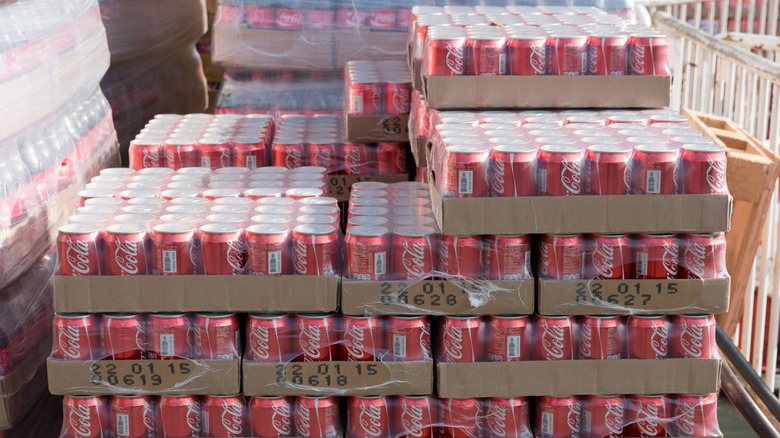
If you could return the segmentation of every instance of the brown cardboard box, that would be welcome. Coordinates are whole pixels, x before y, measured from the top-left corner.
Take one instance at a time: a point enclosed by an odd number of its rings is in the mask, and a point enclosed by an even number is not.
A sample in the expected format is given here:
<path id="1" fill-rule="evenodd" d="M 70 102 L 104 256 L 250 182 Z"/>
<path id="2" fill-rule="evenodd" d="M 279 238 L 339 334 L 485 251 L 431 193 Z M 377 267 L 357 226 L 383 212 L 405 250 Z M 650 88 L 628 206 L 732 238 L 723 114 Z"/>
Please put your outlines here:
<path id="1" fill-rule="evenodd" d="M 643 314 L 716 314 L 728 312 L 730 277 L 719 279 L 697 280 L 680 279 L 676 280 L 539 280 L 538 298 L 538 313 L 544 315 L 612 315 Z"/>
<path id="2" fill-rule="evenodd" d="M 100 276 L 78 277 L 55 276 L 53 280 L 54 307 L 56 312 L 75 313 L 129 312 L 133 313 L 162 312 L 330 312 L 338 310 L 338 276 L 314 276 L 298 275 L 276 276 Z"/>
<path id="3" fill-rule="evenodd" d="M 394 174 L 390 175 L 329 175 L 329 196 L 342 200 L 348 200 L 352 185 L 357 182 L 366 181 L 375 181 L 387 183 L 392 183 L 405 181 L 409 181 L 409 174 Z"/>
<path id="4" fill-rule="evenodd" d="M 412 74 L 412 85 L 415 90 L 421 93 L 423 92 L 423 88 L 422 65 L 422 61 L 415 60 L 411 62 Z"/>
<path id="5" fill-rule="evenodd" d="M 341 310 L 345 315 L 389 315 L 449 314 L 468 315 L 509 314 L 518 315 L 534 313 L 534 281 L 447 281 L 443 280 L 411 282 L 392 281 L 382 282 L 342 279 Z"/>
<path id="6" fill-rule="evenodd" d="M 556 396 L 578 395 L 639 394 L 706 394 L 718 392 L 720 384 L 720 359 L 675 359 L 653 360 L 621 359 L 613 360 L 520 361 L 512 362 L 449 363 L 437 363 L 438 385 L 438 396 L 442 398 L 511 397 L 551 395 Z"/>
<path id="7" fill-rule="evenodd" d="M 436 76 L 423 78 L 424 94 L 429 107 L 437 110 L 458 109 L 486 109 L 491 108 L 512 109 L 537 108 L 653 108 L 670 106 L 671 76 L 626 76 L 462 76 L 452 77 Z"/>
<path id="8" fill-rule="evenodd" d="M 347 62 L 352 60 L 371 61 L 398 60 L 404 60 L 406 56 L 406 43 L 408 36 L 408 32 L 386 31 L 380 31 L 363 28 L 357 30 L 339 30 L 334 32 L 336 63 L 337 70 L 343 68 Z"/>
<path id="9" fill-rule="evenodd" d="M 0 379 L 0 430 L 8 429 L 17 425 L 37 403 L 42 393 L 46 392 L 46 372 L 43 364 L 51 349 L 51 337 L 48 337 L 27 353 L 26 358 L 11 371 Z"/>
<path id="10" fill-rule="evenodd" d="M 409 114 L 397 115 L 377 115 L 371 116 L 351 115 L 347 114 L 345 117 L 344 126 L 345 136 L 348 141 L 358 143 L 405 143 L 409 141 Z"/>
<path id="11" fill-rule="evenodd" d="M 49 358 L 47 362 L 50 393 L 58 395 L 97 395 L 123 393 L 132 394 L 177 395 L 238 394 L 241 388 L 240 375 L 240 359 L 208 360 L 128 360 L 74 361 Z"/>
<path id="12" fill-rule="evenodd" d="M 247 396 L 270 396 L 337 395 L 341 396 L 354 395 L 429 395 L 433 393 L 433 360 L 405 362 L 349 362 L 345 361 L 315 362 L 265 363 L 243 361 L 243 393 Z"/>
<path id="13" fill-rule="evenodd" d="M 414 136 L 410 134 L 409 142 L 410 140 L 412 154 L 418 167 L 428 167 L 427 137 L 420 137 Z"/>

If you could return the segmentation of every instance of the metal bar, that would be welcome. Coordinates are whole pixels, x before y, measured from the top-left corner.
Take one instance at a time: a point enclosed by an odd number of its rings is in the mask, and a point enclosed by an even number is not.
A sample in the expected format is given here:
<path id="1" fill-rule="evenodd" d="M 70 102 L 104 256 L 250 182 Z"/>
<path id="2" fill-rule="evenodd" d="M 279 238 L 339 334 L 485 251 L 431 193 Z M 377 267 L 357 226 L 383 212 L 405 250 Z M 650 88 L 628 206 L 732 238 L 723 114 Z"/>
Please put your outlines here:
<path id="1" fill-rule="evenodd" d="M 780 434 L 772 425 L 767 416 L 763 413 L 747 391 L 742 385 L 740 381 L 728 364 L 729 363 L 723 362 L 721 370 L 721 387 L 724 392 L 731 402 L 734 405 L 751 428 L 758 436 L 765 438 L 780 438 Z"/>
<path id="2" fill-rule="evenodd" d="M 744 297 L 744 303 L 742 313 L 741 325 L 740 329 L 741 333 L 741 338 L 739 344 L 744 357 L 748 357 L 751 348 L 752 334 L 752 330 L 751 330 L 753 314 L 755 291 L 755 269 L 751 269 L 748 284 L 748 289 Z M 757 258 L 753 261 L 755 266 Z"/>

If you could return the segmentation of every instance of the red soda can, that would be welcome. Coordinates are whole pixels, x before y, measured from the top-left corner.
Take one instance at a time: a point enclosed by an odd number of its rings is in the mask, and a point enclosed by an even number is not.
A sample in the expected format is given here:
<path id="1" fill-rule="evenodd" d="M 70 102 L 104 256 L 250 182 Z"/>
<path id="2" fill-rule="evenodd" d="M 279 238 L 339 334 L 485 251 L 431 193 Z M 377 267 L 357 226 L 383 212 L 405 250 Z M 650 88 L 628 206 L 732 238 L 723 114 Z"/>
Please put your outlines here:
<path id="1" fill-rule="evenodd" d="M 165 167 L 176 170 L 189 167 L 197 167 L 199 163 L 198 160 L 198 151 L 196 142 L 193 140 L 168 139 L 163 145 L 163 150 L 165 157 Z"/>
<path id="2" fill-rule="evenodd" d="M 342 352 L 341 356 L 344 360 L 351 361 L 375 361 L 384 349 L 382 342 L 382 321 L 374 317 L 341 316 L 343 336 Z"/>
<path id="3" fill-rule="evenodd" d="M 617 316 L 583 316 L 580 320 L 579 325 L 578 348 L 578 359 L 594 359 L 598 360 L 615 359 L 621 359 L 623 355 L 624 329 L 622 319 Z"/>
<path id="4" fill-rule="evenodd" d="M 234 314 L 195 314 L 191 326 L 191 337 L 190 341 L 193 347 L 193 354 L 195 359 L 232 359 L 240 357 L 240 333 L 238 316 Z"/>
<path id="5" fill-rule="evenodd" d="M 130 142 L 128 153 L 129 155 L 129 165 L 130 169 L 139 170 L 145 168 L 152 168 L 163 167 L 164 161 L 163 149 L 159 141 L 143 140 L 135 139 Z"/>
<path id="6" fill-rule="evenodd" d="M 204 275 L 244 275 L 246 270 L 246 243 L 243 228 L 237 224 L 217 223 L 203 225 L 200 229 L 202 234 L 201 241 L 203 256 L 202 264 Z"/>
<path id="7" fill-rule="evenodd" d="M 321 140 L 311 141 L 308 145 L 308 163 L 313 166 L 325 167 L 329 173 L 336 172 L 339 170 L 338 155 L 338 143 L 329 142 L 324 139 L 319 139 Z"/>
<path id="8" fill-rule="evenodd" d="M 394 277 L 400 280 L 420 280 L 432 277 L 436 264 L 434 248 L 438 247 L 434 228 L 422 226 L 402 226 L 394 229 L 392 239 L 392 266 Z"/>
<path id="9" fill-rule="evenodd" d="M 317 437 L 338 436 L 341 432 L 340 421 L 339 402 L 336 397 L 308 397 L 304 396 L 295 398 L 294 409 L 294 428 L 297 434 L 302 437 Z"/>
<path id="10" fill-rule="evenodd" d="M 104 252 L 106 256 L 105 265 L 107 275 L 148 275 L 147 251 L 149 238 L 146 225 L 137 224 L 114 224 L 107 227 L 105 235 L 106 248 Z"/>
<path id="11" fill-rule="evenodd" d="M 264 156 L 265 150 L 265 146 L 264 141 L 245 138 L 238 138 L 232 142 L 232 161 L 231 165 L 234 167 L 245 167 L 252 170 L 266 165 Z"/>
<path id="12" fill-rule="evenodd" d="M 666 395 L 632 395 L 627 397 L 627 412 L 625 420 L 626 426 L 624 430 L 624 435 L 632 437 L 667 437 L 672 433 L 670 420 L 672 411 L 671 401 Z"/>
<path id="13" fill-rule="evenodd" d="M 536 195 L 536 167 L 537 149 L 533 147 L 520 145 L 497 145 L 490 151 L 490 197 L 511 197 L 532 196 Z"/>
<path id="14" fill-rule="evenodd" d="M 463 198 L 472 197 L 486 197 L 488 193 L 487 173 L 489 152 L 487 148 L 476 146 L 450 146 L 445 148 L 443 162 L 440 192 L 445 197 Z"/>
<path id="15" fill-rule="evenodd" d="M 187 316 L 183 314 L 174 314 L 160 313 L 158 314 L 149 314 L 147 322 L 147 346 L 149 359 L 154 360 L 167 360 L 192 359 L 192 351 L 189 336 L 189 324 Z"/>
<path id="16" fill-rule="evenodd" d="M 536 415 L 536 436 L 547 438 L 563 438 L 576 437 L 580 436 L 581 424 L 581 414 L 582 410 L 581 403 L 576 396 L 543 396 L 537 398 Z"/>
<path id="17" fill-rule="evenodd" d="M 523 235 L 516 236 L 498 235 L 491 235 L 484 238 L 484 243 L 486 252 L 485 259 L 485 275 L 487 279 L 498 280 L 527 280 L 533 278 L 531 267 L 531 241 L 529 236 Z"/>
<path id="18" fill-rule="evenodd" d="M 100 317 L 93 314 L 69 314 L 65 315 L 55 314 L 53 323 L 55 343 L 52 358 L 71 360 L 94 360 L 102 358 L 100 340 Z"/>
<path id="19" fill-rule="evenodd" d="M 612 31 L 605 33 L 594 33 L 590 35 L 588 43 L 588 75 L 625 75 L 627 71 L 628 37 L 621 33 Z"/>
<path id="20" fill-rule="evenodd" d="M 624 235 L 607 235 L 597 234 L 589 241 L 590 249 L 588 256 L 589 260 L 589 265 L 586 273 L 588 278 L 601 279 L 628 279 L 632 278 L 632 254 L 631 245 L 628 237 Z"/>
<path id="21" fill-rule="evenodd" d="M 269 2 L 265 7 L 256 4 L 246 9 L 246 13 L 247 27 L 255 29 L 273 29 L 275 24 L 275 10 Z M 240 17 L 236 19 L 225 18 L 225 11 L 229 6 L 224 4 L 219 6 L 222 12 L 220 22 L 226 22 L 228 23 L 240 21 Z M 232 13 L 238 15 L 244 9 L 243 5 L 231 6 L 231 8 L 239 10 Z"/>
<path id="22" fill-rule="evenodd" d="M 208 395 L 203 398 L 202 407 L 202 415 L 203 435 L 213 437 L 244 437 L 244 430 L 248 431 L 249 427 L 246 423 L 246 404 L 242 395 L 226 396 L 214 396 Z"/>
<path id="23" fill-rule="evenodd" d="M 675 436 L 712 436 L 716 434 L 718 429 L 717 414 L 717 405 L 718 397 L 717 393 L 702 395 L 678 395 L 675 400 L 673 412 Z"/>
<path id="24" fill-rule="evenodd" d="M 466 38 L 462 36 L 436 36 L 430 35 L 428 39 L 424 62 L 426 76 L 460 76 L 465 74 L 466 66 L 466 49 L 467 47 Z"/>
<path id="25" fill-rule="evenodd" d="M 588 147 L 585 156 L 585 180 L 584 195 L 625 195 L 631 193 L 631 184 L 632 180 L 630 163 L 632 152 L 631 148 L 615 145 L 594 145 Z"/>
<path id="26" fill-rule="evenodd" d="M 550 34 L 548 40 L 547 51 L 548 49 L 549 74 L 554 75 L 585 75 L 587 72 L 587 48 L 588 38 L 586 35 L 572 34 Z"/>
<path id="27" fill-rule="evenodd" d="M 276 8 L 275 26 L 277 29 L 290 30 L 302 30 L 304 22 L 304 10 L 300 9 L 296 9 L 281 7 Z"/>
<path id="28" fill-rule="evenodd" d="M 364 78 L 357 78 L 349 82 L 348 87 L 348 99 L 347 101 L 349 105 L 347 109 L 348 113 L 352 115 L 376 115 L 382 113 L 382 89 L 376 78 L 367 76 Z"/>
<path id="29" fill-rule="evenodd" d="M 408 79 L 409 78 L 385 81 L 383 86 L 384 108 L 383 114 L 396 115 L 408 114 L 411 109 L 411 102 L 412 86 Z"/>
<path id="30" fill-rule="evenodd" d="M 585 395 L 582 400 L 582 410 L 581 433 L 582 438 L 619 438 L 624 436 L 623 432 L 625 421 L 625 401 L 623 396 L 619 395 L 607 395 L 603 396 L 595 395 Z"/>
<path id="31" fill-rule="evenodd" d="M 482 317 L 465 317 L 445 316 L 440 319 L 440 325 L 439 329 L 440 339 L 439 343 L 440 347 L 439 361 L 460 363 L 467 362 L 483 362 L 485 358 L 485 325 Z"/>
<path id="32" fill-rule="evenodd" d="M 196 275 L 199 266 L 198 244 L 194 225 L 179 223 L 165 223 L 154 226 L 152 233 L 151 270 L 152 275 Z"/>
<path id="33" fill-rule="evenodd" d="M 577 235 L 542 235 L 539 244 L 539 254 L 538 273 L 540 278 L 547 279 L 570 280 L 580 279 L 584 277 L 585 255 L 586 257 L 585 242 L 581 236 Z"/>
<path id="34" fill-rule="evenodd" d="M 669 355 L 668 349 L 670 340 L 669 331 L 669 323 L 667 317 L 661 315 L 655 316 L 631 315 L 628 319 L 626 326 L 627 345 L 626 358 L 631 359 L 666 359 Z"/>
<path id="35" fill-rule="evenodd" d="M 293 169 L 307 165 L 305 161 L 306 152 L 305 143 L 299 142 L 275 141 L 272 147 L 272 166 L 283 167 L 289 169 Z"/>
<path id="36" fill-rule="evenodd" d="M 475 36 L 467 38 L 468 62 L 468 75 L 506 75 L 506 63 L 507 43 L 505 35 L 485 35 Z"/>
<path id="37" fill-rule="evenodd" d="M 681 193 L 686 194 L 728 194 L 726 174 L 726 166 L 727 162 L 725 150 L 722 146 L 711 144 L 687 144 L 682 147 L 682 159 L 681 178 L 682 182 Z"/>
<path id="38" fill-rule="evenodd" d="M 109 419 L 108 421 L 109 406 L 107 401 L 104 397 L 98 396 L 65 396 L 63 400 L 64 414 L 63 423 L 63 436 L 67 438 L 100 438 L 104 437 L 104 430 L 110 430 Z"/>
<path id="39" fill-rule="evenodd" d="M 424 438 L 433 438 L 437 437 L 438 428 L 436 425 L 438 422 L 438 400 L 432 396 L 397 396 L 392 407 L 392 436 L 407 438 L 407 437 Z"/>
<path id="40" fill-rule="evenodd" d="M 393 8 L 386 8 L 384 9 L 374 9 L 369 11 L 368 18 L 368 25 L 370 29 L 381 30 L 392 30 L 396 29 L 397 10 Z"/>
<path id="41" fill-rule="evenodd" d="M 343 156 L 343 164 L 341 168 L 342 173 L 349 175 L 366 175 L 375 173 L 371 170 L 376 168 L 373 148 L 366 144 L 362 144 L 342 143 L 341 149 Z"/>
<path id="42" fill-rule="evenodd" d="M 634 239 L 633 245 L 634 257 L 634 278 L 639 279 L 677 279 L 679 270 L 679 245 L 676 236 L 670 234 L 665 235 L 637 235 Z"/>
<path id="43" fill-rule="evenodd" d="M 629 42 L 628 67 L 628 72 L 632 75 L 649 75 L 668 76 L 671 74 L 667 56 L 668 48 L 668 44 L 666 36 L 657 34 L 631 34 Z"/>
<path id="44" fill-rule="evenodd" d="M 696 234 L 686 235 L 683 239 L 683 254 L 681 262 L 681 267 L 680 278 L 686 279 L 704 279 L 723 278 L 728 276 L 726 265 L 726 249 L 727 243 L 724 233 L 715 233 L 711 234 Z"/>
<path id="45" fill-rule="evenodd" d="M 371 397 L 349 397 L 347 404 L 347 426 L 350 438 L 365 438 L 390 437 L 391 421 L 390 408 L 386 398 L 382 396 L 373 396 Z"/>
<path id="46" fill-rule="evenodd" d="M 260 437 L 290 437 L 294 435 L 293 428 L 293 400 L 289 397 L 252 397 L 248 409 L 248 413 L 250 428 L 253 436 Z"/>
<path id="47" fill-rule="evenodd" d="M 540 148 L 537 171 L 537 187 L 539 196 L 574 196 L 582 194 L 584 181 L 583 168 L 583 162 L 584 152 L 580 147 L 572 145 L 545 145 Z"/>
<path id="48" fill-rule="evenodd" d="M 204 138 L 199 141 L 197 146 L 200 159 L 200 167 L 207 168 L 213 170 L 231 166 L 232 162 L 230 144 L 228 141 L 220 138 Z"/>
<path id="49" fill-rule="evenodd" d="M 424 316 L 388 316 L 384 323 L 384 333 L 385 337 L 384 342 L 385 348 L 390 356 L 390 360 L 397 361 L 420 361 L 432 359 L 431 328 L 431 323 L 429 318 Z"/>
<path id="50" fill-rule="evenodd" d="M 371 226 L 358 226 L 350 228 L 347 232 L 345 238 L 346 250 L 346 259 L 345 274 L 347 278 L 370 281 L 385 281 L 388 277 L 388 269 L 387 264 L 390 251 L 390 234 L 387 228 Z"/>
<path id="51" fill-rule="evenodd" d="M 716 325 L 715 320 L 713 315 L 676 315 L 671 317 L 670 332 L 670 347 L 669 356 L 673 358 L 715 358 L 717 354 L 717 346 L 715 341 Z"/>
<path id="52" fill-rule="evenodd" d="M 679 150 L 671 146 L 663 145 L 640 145 L 635 147 L 632 162 L 632 190 L 634 194 L 658 194 L 665 195 L 678 193 L 678 162 Z"/>
<path id="53" fill-rule="evenodd" d="M 59 227 L 59 233 L 57 239 L 57 252 L 59 263 L 59 275 L 70 276 L 101 275 L 101 253 L 102 239 L 100 226 L 91 224 L 79 223 L 73 223 Z"/>
<path id="54" fill-rule="evenodd" d="M 488 336 L 487 341 L 487 361 L 502 362 L 531 360 L 532 324 L 528 316 L 487 316 L 487 323 Z"/>
<path id="55" fill-rule="evenodd" d="M 146 359 L 146 323 L 144 315 L 130 315 L 108 314 L 103 316 L 102 321 L 102 351 L 106 360 L 141 360 Z"/>
<path id="56" fill-rule="evenodd" d="M 201 436 L 202 426 L 202 415 L 201 404 L 196 396 L 161 396 L 158 405 L 158 428 L 161 438 L 193 438 Z"/>
<path id="57" fill-rule="evenodd" d="M 574 360 L 577 349 L 577 339 L 576 326 L 572 317 L 566 316 L 545 316 L 537 315 L 534 322 L 534 335 L 536 339 L 534 344 L 533 355 L 533 360 Z"/>
<path id="58" fill-rule="evenodd" d="M 156 403 L 153 397 L 149 396 L 132 396 L 116 395 L 111 398 L 110 405 L 110 415 L 111 431 L 118 437 L 143 438 L 152 438 L 157 436 L 157 416 Z"/>
<path id="59" fill-rule="evenodd" d="M 440 399 L 441 407 L 439 411 L 440 434 L 439 438 L 472 438 L 481 437 L 484 429 L 484 406 L 482 400 L 473 398 L 474 399 Z"/>
<path id="60" fill-rule="evenodd" d="M 338 317 L 330 314 L 323 315 L 300 315 L 296 317 L 295 326 L 294 339 L 297 339 L 297 345 L 294 345 L 297 356 L 295 360 L 301 362 L 312 362 L 331 361 L 338 360 Z"/>
<path id="61" fill-rule="evenodd" d="M 493 397 L 486 400 L 486 415 L 485 428 L 487 433 L 486 438 L 517 437 L 521 437 L 532 436 L 530 421 L 530 402 L 527 397 L 509 398 L 499 398 Z"/>
<path id="62" fill-rule="evenodd" d="M 548 69 L 547 46 L 547 37 L 544 35 L 520 35 L 510 35 L 508 40 L 507 47 L 509 62 L 509 74 L 514 75 L 545 75 Z"/>
<path id="63" fill-rule="evenodd" d="M 339 272 L 338 259 L 338 237 L 335 227 L 328 225 L 299 225 L 293 229 L 292 238 L 292 246 L 293 270 L 295 275 L 334 275 Z"/>
<path id="64" fill-rule="evenodd" d="M 482 249 L 482 241 L 480 236 L 452 237 L 452 236 L 442 235 L 439 237 L 438 256 L 438 270 L 448 277 L 453 277 L 471 279 L 478 279 L 483 277 L 482 262 L 483 258 Z"/>
<path id="65" fill-rule="evenodd" d="M 399 144 L 378 144 L 376 147 L 376 159 L 377 173 L 381 175 L 400 174 L 404 174 L 408 173 L 407 160 L 407 155 L 404 146 Z"/>
<path id="66" fill-rule="evenodd" d="M 246 229 L 246 238 L 247 254 L 246 269 L 248 275 L 292 275 L 291 240 L 289 228 L 283 225 L 252 225 Z"/>
<path id="67" fill-rule="evenodd" d="M 291 358 L 294 335 L 293 330 L 293 321 L 287 314 L 250 314 L 247 319 L 247 347 L 245 359 L 249 361 L 268 362 L 286 362 Z"/>

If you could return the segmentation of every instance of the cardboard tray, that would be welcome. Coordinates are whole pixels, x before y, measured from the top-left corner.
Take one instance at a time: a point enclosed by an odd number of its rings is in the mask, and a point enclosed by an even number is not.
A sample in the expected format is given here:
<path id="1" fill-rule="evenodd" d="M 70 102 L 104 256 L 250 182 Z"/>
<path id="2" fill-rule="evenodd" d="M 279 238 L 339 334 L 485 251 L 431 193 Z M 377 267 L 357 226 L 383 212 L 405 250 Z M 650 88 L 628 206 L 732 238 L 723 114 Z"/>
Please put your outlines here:
<path id="1" fill-rule="evenodd" d="M 339 276 L 314 276 L 298 275 L 276 276 L 94 276 L 80 277 L 54 276 L 53 281 L 54 307 L 57 313 L 85 313 L 122 312 L 136 313 L 163 312 L 332 312 L 338 309 Z"/>
<path id="2" fill-rule="evenodd" d="M 240 359 L 208 360 L 126 360 L 76 361 L 47 358 L 47 364 L 50 393 L 57 395 L 103 395 L 124 394 L 179 395 L 236 394 L 241 390 L 240 368 Z"/>
<path id="3" fill-rule="evenodd" d="M 349 199 L 351 188 L 354 183 L 365 181 L 375 181 L 387 183 L 392 183 L 406 181 L 410 181 L 409 174 L 392 174 L 390 175 L 329 175 L 329 196 L 341 200 L 345 200 Z"/>
<path id="4" fill-rule="evenodd" d="M 673 359 L 653 360 L 621 359 L 615 360 L 520 361 L 516 362 L 449 363 L 437 363 L 438 385 L 438 396 L 442 398 L 509 397 L 552 395 L 557 396 L 580 395 L 637 394 L 706 394 L 718 392 L 720 385 L 720 359 Z"/>
<path id="5" fill-rule="evenodd" d="M 348 141 L 358 143 L 406 143 L 409 139 L 409 114 L 397 115 L 373 115 L 369 116 L 359 115 L 352 115 L 346 114 L 344 117 L 344 126 L 345 136 Z"/>
<path id="6" fill-rule="evenodd" d="M 427 141 L 427 137 L 415 136 L 410 133 L 409 140 L 411 147 L 411 151 L 417 167 L 427 167 L 428 165 Z"/>
<path id="7" fill-rule="evenodd" d="M 465 76 L 447 77 L 441 76 L 423 77 L 423 90 L 429 108 L 441 110 L 454 109 L 481 109 L 498 108 L 509 109 L 538 108 L 647 108 L 669 107 L 670 103 L 671 76 L 639 76 L 626 75 L 622 76 Z"/>
<path id="8" fill-rule="evenodd" d="M 534 280 L 518 281 L 464 281 L 434 280 L 414 282 L 390 281 L 384 282 L 343 279 L 341 291 L 341 312 L 346 315 L 418 315 L 422 314 L 437 315 L 451 315 L 530 314 L 534 312 Z"/>
<path id="9" fill-rule="evenodd" d="M 617 315 L 640 314 L 718 314 L 727 312 L 729 307 L 730 277 L 719 279 L 695 280 L 682 279 L 672 280 L 538 280 L 537 304 L 539 314 L 551 316 L 560 315 Z"/>
<path id="10" fill-rule="evenodd" d="M 315 362 L 265 363 L 243 361 L 243 393 L 247 396 L 304 396 L 327 395 L 349 396 L 362 395 L 429 395 L 433 393 L 433 360 L 405 362 L 349 362 L 345 361 Z"/>

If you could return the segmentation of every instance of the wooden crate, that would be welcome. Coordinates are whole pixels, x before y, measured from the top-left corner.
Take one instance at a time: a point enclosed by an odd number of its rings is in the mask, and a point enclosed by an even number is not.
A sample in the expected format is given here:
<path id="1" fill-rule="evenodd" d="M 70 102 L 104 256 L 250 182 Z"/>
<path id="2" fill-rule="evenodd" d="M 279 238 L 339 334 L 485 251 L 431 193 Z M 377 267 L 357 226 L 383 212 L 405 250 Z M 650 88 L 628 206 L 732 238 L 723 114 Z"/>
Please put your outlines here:
<path id="1" fill-rule="evenodd" d="M 734 199 L 731 228 L 727 235 L 727 268 L 732 277 L 729 312 L 718 316 L 717 320 L 727 334 L 733 336 L 741 318 L 743 301 L 748 287 L 750 273 L 765 223 L 767 214 L 772 198 L 773 188 L 780 172 L 780 159 L 730 119 L 698 112 L 683 108 L 682 113 L 687 116 L 692 127 L 702 132 L 704 136 L 713 139 L 715 143 L 726 147 L 728 160 L 727 179 L 729 189 Z"/>

